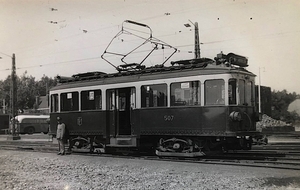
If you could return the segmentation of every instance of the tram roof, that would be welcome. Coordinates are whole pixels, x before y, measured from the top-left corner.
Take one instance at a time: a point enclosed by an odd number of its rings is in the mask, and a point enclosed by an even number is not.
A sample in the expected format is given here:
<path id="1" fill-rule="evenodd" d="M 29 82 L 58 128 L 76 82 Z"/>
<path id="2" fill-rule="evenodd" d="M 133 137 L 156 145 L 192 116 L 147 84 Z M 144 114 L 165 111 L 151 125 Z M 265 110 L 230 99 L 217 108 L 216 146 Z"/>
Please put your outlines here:
<path id="1" fill-rule="evenodd" d="M 254 74 L 248 71 L 242 67 L 237 67 L 232 65 L 228 65 L 222 64 L 217 65 L 215 61 L 211 59 L 205 58 L 199 58 L 201 59 L 182 60 L 170 63 L 173 65 L 166 67 L 167 66 L 158 65 L 137 70 L 133 70 L 123 71 L 115 73 L 109 73 L 111 74 L 100 72 L 94 72 L 82 73 L 76 74 L 71 77 L 67 77 L 57 76 L 58 81 L 59 85 L 66 84 L 70 84 L 87 81 L 99 81 L 109 79 L 116 79 L 115 83 L 116 82 L 120 82 L 123 78 L 125 82 L 130 81 L 136 76 L 140 77 L 141 76 L 145 76 L 145 80 L 161 79 L 171 77 L 182 77 L 190 75 L 190 76 L 199 75 L 221 74 L 228 73 L 243 73 L 247 74 L 251 76 L 255 76 Z M 127 80 L 124 78 L 132 78 Z"/>

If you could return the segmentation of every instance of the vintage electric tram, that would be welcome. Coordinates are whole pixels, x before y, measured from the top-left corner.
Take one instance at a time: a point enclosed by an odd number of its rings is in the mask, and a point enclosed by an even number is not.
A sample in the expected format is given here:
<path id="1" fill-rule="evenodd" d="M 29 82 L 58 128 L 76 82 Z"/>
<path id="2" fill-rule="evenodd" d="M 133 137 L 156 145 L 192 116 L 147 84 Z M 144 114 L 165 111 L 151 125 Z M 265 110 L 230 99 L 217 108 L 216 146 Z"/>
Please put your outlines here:
<path id="1" fill-rule="evenodd" d="M 251 149 L 252 138 L 256 133 L 257 110 L 255 106 L 255 75 L 245 69 L 247 65 L 247 58 L 232 53 L 226 54 L 220 53 L 213 59 L 203 58 L 175 61 L 170 66 L 160 65 L 148 67 L 141 67 L 141 64 L 126 64 L 120 66 L 118 72 L 110 74 L 99 72 L 92 72 L 73 75 L 72 77 L 58 77 L 59 84 L 50 90 L 50 133 L 55 135 L 57 123 L 56 118 L 59 116 L 67 126 L 69 133 L 71 146 L 75 149 L 86 149 L 90 151 L 120 152 L 125 154 L 132 151 L 155 153 L 159 156 L 178 156 L 193 157 L 202 156 L 214 150 Z"/>

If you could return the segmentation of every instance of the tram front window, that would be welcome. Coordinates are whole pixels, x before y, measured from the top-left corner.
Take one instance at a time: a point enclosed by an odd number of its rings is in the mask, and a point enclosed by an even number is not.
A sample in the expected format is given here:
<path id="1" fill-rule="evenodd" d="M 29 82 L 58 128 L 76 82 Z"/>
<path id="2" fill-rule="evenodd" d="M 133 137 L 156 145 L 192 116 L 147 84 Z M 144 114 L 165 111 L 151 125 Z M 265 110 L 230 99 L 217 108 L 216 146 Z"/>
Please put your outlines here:
<path id="1" fill-rule="evenodd" d="M 205 105 L 224 105 L 225 103 L 225 84 L 224 80 L 220 79 L 215 79 L 217 80 L 209 80 L 205 81 Z"/>
<path id="2" fill-rule="evenodd" d="M 237 80 L 235 79 L 231 79 L 229 80 L 228 93 L 228 100 L 230 101 L 228 101 L 230 105 L 236 105 L 236 94 Z"/>
<path id="3" fill-rule="evenodd" d="M 239 80 L 239 98 L 240 102 L 239 100 L 239 105 L 245 105 L 246 101 L 245 103 L 245 93 L 246 95 L 245 90 L 245 81 L 243 80 Z"/>
<path id="4" fill-rule="evenodd" d="M 253 101 L 254 103 L 253 98 L 253 93 L 252 88 L 253 90 L 252 82 L 250 81 L 246 83 L 246 102 L 250 107 L 250 105 L 253 106 Z"/>

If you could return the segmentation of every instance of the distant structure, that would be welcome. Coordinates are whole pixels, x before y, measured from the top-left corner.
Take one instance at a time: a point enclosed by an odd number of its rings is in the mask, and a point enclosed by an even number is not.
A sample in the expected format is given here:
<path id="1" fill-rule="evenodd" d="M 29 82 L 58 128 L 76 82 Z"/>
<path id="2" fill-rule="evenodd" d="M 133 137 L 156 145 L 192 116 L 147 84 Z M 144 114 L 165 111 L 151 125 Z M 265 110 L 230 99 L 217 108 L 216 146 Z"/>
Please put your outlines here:
<path id="1" fill-rule="evenodd" d="M 295 111 L 300 117 L 300 99 L 298 99 L 294 100 L 290 105 L 289 104 L 288 111 L 291 112 Z"/>
<path id="2" fill-rule="evenodd" d="M 0 114 L 0 134 L 4 134 L 7 133 L 7 129 L 9 128 L 9 124 L 10 116 L 7 114 Z"/>
<path id="3" fill-rule="evenodd" d="M 27 115 L 48 115 L 50 113 L 49 110 L 48 96 L 36 96 L 36 101 L 35 105 L 33 109 L 29 109 L 21 110 L 22 111 L 18 114 Z"/>
<path id="4" fill-rule="evenodd" d="M 265 115 L 271 116 L 272 111 L 271 106 L 272 108 L 271 95 L 271 89 L 270 87 L 262 86 L 261 87 L 261 110 L 262 114 L 267 114 Z M 259 96 L 258 98 L 258 85 L 256 85 L 255 88 L 255 92 L 256 92 L 255 96 L 257 104 L 257 109 L 259 105 L 258 104 L 259 101 L 258 100 Z"/>
<path id="5" fill-rule="evenodd" d="M 300 117 L 300 99 L 297 99 L 291 103 L 288 108 L 288 111 L 291 112 L 295 111 Z M 300 121 L 298 120 L 299 121 L 295 121 L 294 126 L 295 126 L 295 130 L 298 131 L 300 131 Z"/>
<path id="6" fill-rule="evenodd" d="M 39 98 L 38 96 L 39 102 L 39 106 L 38 104 L 37 112 L 43 114 L 49 114 L 49 107 L 48 100 L 48 96 L 40 96 Z"/>

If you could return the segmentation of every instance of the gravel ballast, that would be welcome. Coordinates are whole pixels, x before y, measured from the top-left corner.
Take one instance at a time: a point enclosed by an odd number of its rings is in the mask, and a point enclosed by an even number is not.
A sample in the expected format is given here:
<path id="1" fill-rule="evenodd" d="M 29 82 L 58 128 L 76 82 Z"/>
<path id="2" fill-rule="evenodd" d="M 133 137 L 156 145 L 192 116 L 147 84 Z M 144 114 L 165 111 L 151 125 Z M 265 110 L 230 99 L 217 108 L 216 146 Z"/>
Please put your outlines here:
<path id="1" fill-rule="evenodd" d="M 300 171 L 280 170 L 261 168 L 205 164 L 182 163 L 159 161 L 153 161 L 138 159 L 114 158 L 97 156 L 69 155 L 61 156 L 51 153 L 0 150 L 0 189 L 5 190 L 43 189 L 52 190 L 66 190 L 115 189 L 153 189 L 157 190 L 176 189 L 272 189 L 297 189 L 300 185 Z"/>

